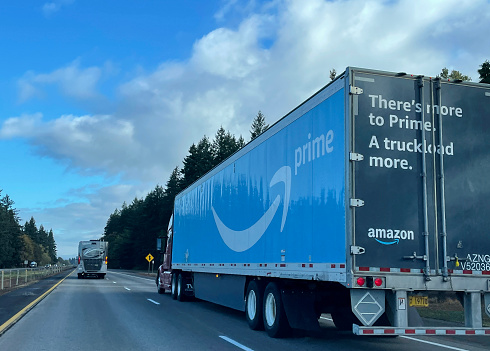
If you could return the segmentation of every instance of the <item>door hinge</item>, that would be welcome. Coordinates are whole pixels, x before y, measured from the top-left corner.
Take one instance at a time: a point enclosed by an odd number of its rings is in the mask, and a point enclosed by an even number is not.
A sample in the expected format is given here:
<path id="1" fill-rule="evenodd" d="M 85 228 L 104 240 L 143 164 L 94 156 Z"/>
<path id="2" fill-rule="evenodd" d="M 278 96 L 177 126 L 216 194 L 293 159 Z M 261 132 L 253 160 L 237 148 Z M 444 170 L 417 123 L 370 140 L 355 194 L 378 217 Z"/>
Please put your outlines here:
<path id="1" fill-rule="evenodd" d="M 365 248 L 358 246 L 354 246 L 354 245 L 350 247 L 351 251 L 351 255 L 357 255 L 364 254 L 365 252 Z"/>
<path id="2" fill-rule="evenodd" d="M 350 199 L 350 206 L 353 207 L 362 207 L 364 205 L 364 201 L 360 199 Z"/>
<path id="3" fill-rule="evenodd" d="M 362 154 L 353 152 L 350 152 L 349 157 L 351 161 L 361 161 L 365 158 L 364 157 Z"/>
<path id="4" fill-rule="evenodd" d="M 349 89 L 349 93 L 352 95 L 359 95 L 363 93 L 363 89 L 361 88 L 350 85 Z"/>

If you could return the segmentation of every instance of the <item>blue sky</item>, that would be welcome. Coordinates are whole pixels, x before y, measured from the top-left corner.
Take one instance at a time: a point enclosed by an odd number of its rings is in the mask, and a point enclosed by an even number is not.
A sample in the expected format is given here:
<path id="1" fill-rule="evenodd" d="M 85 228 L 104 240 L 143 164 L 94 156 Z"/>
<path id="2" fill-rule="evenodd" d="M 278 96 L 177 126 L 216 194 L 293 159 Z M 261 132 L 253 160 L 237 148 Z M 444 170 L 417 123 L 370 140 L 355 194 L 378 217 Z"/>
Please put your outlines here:
<path id="1" fill-rule="evenodd" d="M 328 82 L 330 68 L 341 72 L 348 66 L 353 66 L 434 76 L 444 67 L 458 70 L 477 81 L 479 65 L 490 58 L 490 2 L 486 0 L 410 0 L 388 1 L 260 0 L 98 1 L 66 0 L 42 1 L 25 0 L 5 2 L 0 8 L 0 148 L 0 188 L 13 199 L 23 223 L 33 215 L 38 225 L 53 229 L 59 255 L 66 258 L 76 256 L 77 241 L 101 237 L 109 215 L 125 201 L 143 197 L 158 184 L 164 185 L 174 167 L 179 166 L 190 145 L 206 135 L 212 137 L 220 126 L 248 139 L 250 124 L 260 109 L 272 124 Z"/>

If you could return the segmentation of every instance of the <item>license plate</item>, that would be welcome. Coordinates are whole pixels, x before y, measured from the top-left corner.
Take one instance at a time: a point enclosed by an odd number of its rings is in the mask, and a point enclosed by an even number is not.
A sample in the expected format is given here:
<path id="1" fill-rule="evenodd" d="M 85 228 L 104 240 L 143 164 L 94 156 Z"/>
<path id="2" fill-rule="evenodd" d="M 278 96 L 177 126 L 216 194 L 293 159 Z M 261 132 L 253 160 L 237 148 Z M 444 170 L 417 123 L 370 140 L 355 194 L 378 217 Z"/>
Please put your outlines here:
<path id="1" fill-rule="evenodd" d="M 418 307 L 428 307 L 429 305 L 428 300 L 428 296 L 409 296 L 409 306 Z"/>

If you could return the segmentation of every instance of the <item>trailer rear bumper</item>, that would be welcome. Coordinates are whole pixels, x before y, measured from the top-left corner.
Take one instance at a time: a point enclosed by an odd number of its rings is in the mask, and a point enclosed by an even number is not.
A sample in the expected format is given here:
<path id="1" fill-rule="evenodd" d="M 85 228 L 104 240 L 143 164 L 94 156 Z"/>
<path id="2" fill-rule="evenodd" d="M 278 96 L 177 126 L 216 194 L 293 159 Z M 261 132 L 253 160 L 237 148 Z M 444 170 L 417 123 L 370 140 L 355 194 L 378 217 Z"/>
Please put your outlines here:
<path id="1" fill-rule="evenodd" d="M 353 333 L 356 335 L 381 336 L 412 335 L 421 335 L 425 336 L 438 335 L 462 335 L 469 336 L 467 335 L 490 336 L 490 328 L 447 328 L 443 327 L 433 328 L 426 328 L 422 327 L 410 328 L 386 327 L 366 327 L 353 324 Z"/>

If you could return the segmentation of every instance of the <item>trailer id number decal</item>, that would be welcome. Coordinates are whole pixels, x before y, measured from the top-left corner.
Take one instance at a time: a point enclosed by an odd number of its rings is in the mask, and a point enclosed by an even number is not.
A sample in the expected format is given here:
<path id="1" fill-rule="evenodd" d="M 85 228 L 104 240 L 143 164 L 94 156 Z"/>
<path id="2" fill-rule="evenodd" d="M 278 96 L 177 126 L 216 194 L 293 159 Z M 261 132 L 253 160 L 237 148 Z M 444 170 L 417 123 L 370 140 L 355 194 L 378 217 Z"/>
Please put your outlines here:
<path id="1" fill-rule="evenodd" d="M 464 270 L 483 271 L 490 271 L 490 255 L 488 254 L 468 254 L 465 261 L 461 262 L 460 260 L 460 269 Z"/>

